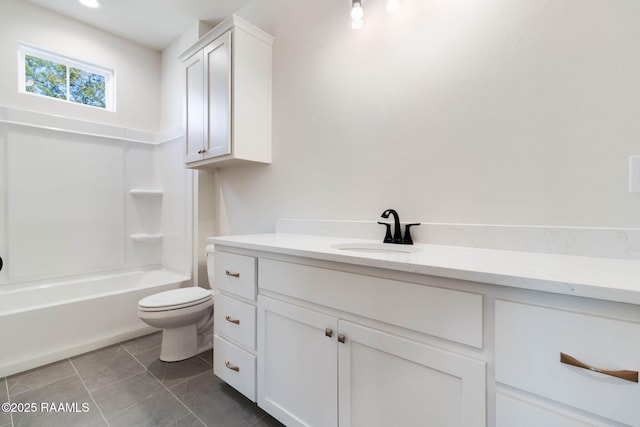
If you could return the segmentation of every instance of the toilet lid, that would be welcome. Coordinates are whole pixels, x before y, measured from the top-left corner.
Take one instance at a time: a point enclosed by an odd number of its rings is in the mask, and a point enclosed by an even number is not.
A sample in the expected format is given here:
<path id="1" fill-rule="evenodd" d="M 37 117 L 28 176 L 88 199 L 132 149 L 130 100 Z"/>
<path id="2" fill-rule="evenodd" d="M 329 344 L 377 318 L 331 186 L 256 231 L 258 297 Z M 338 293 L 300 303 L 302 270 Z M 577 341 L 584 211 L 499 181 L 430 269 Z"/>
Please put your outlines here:
<path id="1" fill-rule="evenodd" d="M 139 307 L 142 309 L 167 309 L 178 306 L 193 305 L 207 301 L 211 299 L 212 295 L 211 291 L 197 286 L 176 289 L 158 293 L 144 298 L 139 301 Z"/>

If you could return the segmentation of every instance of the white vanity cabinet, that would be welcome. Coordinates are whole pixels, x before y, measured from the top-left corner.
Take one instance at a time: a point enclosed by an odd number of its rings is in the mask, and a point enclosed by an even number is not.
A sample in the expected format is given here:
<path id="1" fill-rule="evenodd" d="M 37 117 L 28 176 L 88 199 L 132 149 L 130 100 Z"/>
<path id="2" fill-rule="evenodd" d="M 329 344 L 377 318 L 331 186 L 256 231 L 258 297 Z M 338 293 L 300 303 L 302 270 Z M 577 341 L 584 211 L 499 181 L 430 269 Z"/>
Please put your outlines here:
<path id="1" fill-rule="evenodd" d="M 222 352 L 232 344 L 255 359 L 255 395 L 259 406 L 288 426 L 354 426 L 569 427 L 640 427 L 640 298 L 628 280 L 640 267 L 637 262 L 495 251 L 416 245 L 425 255 L 364 255 L 344 256 L 334 250 L 336 238 L 277 234 L 215 238 L 216 251 L 237 261 L 246 257 L 255 261 L 255 285 L 247 293 L 233 286 L 221 265 L 215 267 L 225 279 L 218 286 L 222 295 L 256 307 L 255 350 L 247 348 L 246 342 L 217 326 L 217 336 L 223 341 Z M 591 273 L 607 278 L 588 284 Z M 583 273 L 590 264 L 598 265 L 589 275 Z M 444 268 L 451 257 L 451 271 Z"/>
<path id="2" fill-rule="evenodd" d="M 485 403 L 485 362 L 402 337 L 373 321 L 382 319 L 393 324 L 411 325 L 416 329 L 428 328 L 450 338 L 481 343 L 482 300 L 479 295 L 430 287 L 416 284 L 261 258 L 259 262 L 259 290 L 296 298 L 311 303 L 312 308 L 262 295 L 258 296 L 258 405 L 288 426 L 361 426 L 426 425 L 472 427 L 486 426 Z M 390 291 L 397 293 L 404 300 L 403 310 L 387 310 L 385 294 Z M 424 306 L 440 307 L 437 311 L 442 315 L 439 326 L 424 320 L 430 316 Z M 372 320 L 357 318 L 353 314 L 369 314 Z M 334 312 L 334 308 L 349 310 L 341 315 Z M 367 286 L 366 293 L 360 293 L 362 286 Z M 419 310 L 415 303 L 424 304 Z M 445 325 L 450 331 L 439 329 Z"/>
<path id="3" fill-rule="evenodd" d="M 258 402 L 259 406 L 288 426 L 336 426 L 338 421 L 337 377 L 337 319 L 331 316 L 265 297 L 259 295 L 258 300 Z"/>
<path id="4" fill-rule="evenodd" d="M 530 403 L 518 400 L 504 391 L 497 399 L 497 427 L 510 427 L 513 419 L 527 419 L 554 420 L 551 425 L 565 426 L 580 425 L 619 425 L 598 420 L 602 417 L 630 426 L 640 426 L 640 386 L 638 382 L 638 371 L 640 367 L 640 323 L 605 316 L 519 302 L 497 300 L 495 304 L 495 378 L 497 382 L 594 415 L 590 420 L 582 424 L 571 414 L 557 412 L 541 403 Z"/>
<path id="5" fill-rule="evenodd" d="M 215 305 L 214 310 L 214 373 L 252 401 L 256 402 L 256 273 L 257 261 L 255 257 L 217 251 L 213 257 L 207 259 L 214 272 Z"/>
<path id="6" fill-rule="evenodd" d="M 192 47 L 180 56 L 184 64 L 185 147 L 183 160 L 188 168 L 201 168 L 247 161 L 265 163 L 271 163 L 271 53 L 272 37 L 238 17 L 232 15 L 208 33 Z"/>

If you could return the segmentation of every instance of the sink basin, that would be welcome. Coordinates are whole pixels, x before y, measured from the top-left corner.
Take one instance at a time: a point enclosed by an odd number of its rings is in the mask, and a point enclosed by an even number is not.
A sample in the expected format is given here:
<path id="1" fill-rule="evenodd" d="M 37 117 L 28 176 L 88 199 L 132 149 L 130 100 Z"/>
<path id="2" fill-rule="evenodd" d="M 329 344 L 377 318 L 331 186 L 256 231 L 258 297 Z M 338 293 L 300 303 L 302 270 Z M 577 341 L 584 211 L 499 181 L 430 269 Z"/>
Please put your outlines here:
<path id="1" fill-rule="evenodd" d="M 384 243 L 339 243 L 331 245 L 331 247 L 338 250 L 351 252 L 388 254 L 399 253 L 413 253 L 420 252 L 422 249 L 409 245 L 394 244 Z"/>

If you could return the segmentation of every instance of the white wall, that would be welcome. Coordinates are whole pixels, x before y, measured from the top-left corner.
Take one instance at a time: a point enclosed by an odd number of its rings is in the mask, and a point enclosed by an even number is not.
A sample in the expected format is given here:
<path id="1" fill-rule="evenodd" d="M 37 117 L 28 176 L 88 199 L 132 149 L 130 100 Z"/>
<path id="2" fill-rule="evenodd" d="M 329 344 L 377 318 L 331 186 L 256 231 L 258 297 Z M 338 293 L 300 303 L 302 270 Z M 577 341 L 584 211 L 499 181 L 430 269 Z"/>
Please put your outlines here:
<path id="1" fill-rule="evenodd" d="M 640 153 L 640 48 L 640 3 L 635 0 L 406 0 L 397 15 L 386 14 L 380 0 L 365 2 L 366 26 L 360 32 L 349 29 L 348 0 L 325 1 L 254 0 L 238 14 L 274 35 L 273 58 L 273 165 L 218 170 L 217 187 L 208 190 L 218 198 L 217 222 L 220 234 L 271 231 L 278 217 L 373 220 L 386 208 L 397 208 L 404 219 L 429 222 L 640 227 L 640 196 L 627 193 L 627 156 Z"/>
<path id="2" fill-rule="evenodd" d="M 159 131 L 160 107 L 160 53 L 65 17 L 22 0 L 1 0 L 0 5 L 0 97 L 0 105 L 69 117 L 95 122 L 149 131 Z M 109 112 L 98 109 L 29 94 L 19 93 L 17 89 L 18 58 L 17 51 L 17 40 L 77 59 L 116 70 L 116 112 Z"/>

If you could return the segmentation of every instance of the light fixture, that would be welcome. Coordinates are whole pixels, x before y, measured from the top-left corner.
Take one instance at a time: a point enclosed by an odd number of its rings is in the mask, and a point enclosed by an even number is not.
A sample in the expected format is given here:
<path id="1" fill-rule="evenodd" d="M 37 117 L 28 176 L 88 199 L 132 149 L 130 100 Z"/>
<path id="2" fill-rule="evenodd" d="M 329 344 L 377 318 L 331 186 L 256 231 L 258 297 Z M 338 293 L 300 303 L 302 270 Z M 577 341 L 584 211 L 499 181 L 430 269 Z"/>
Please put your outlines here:
<path id="1" fill-rule="evenodd" d="M 352 19 L 357 21 L 362 20 L 363 16 L 363 10 L 361 0 L 352 0 L 352 6 L 351 15 Z"/>
<path id="2" fill-rule="evenodd" d="M 85 6 L 91 8 L 97 8 L 101 5 L 100 4 L 98 0 L 78 0 L 79 2 L 80 3 Z"/>
<path id="3" fill-rule="evenodd" d="M 360 30 L 363 26 L 363 20 L 364 12 L 362 6 L 362 0 L 352 0 L 351 19 L 351 28 L 355 30 Z"/>
<path id="4" fill-rule="evenodd" d="M 354 30 L 360 30 L 363 26 L 363 20 L 352 20 L 351 23 L 351 28 Z"/>
<path id="5" fill-rule="evenodd" d="M 386 10 L 389 12 L 395 12 L 399 10 L 401 5 L 401 0 L 384 0 Z"/>

